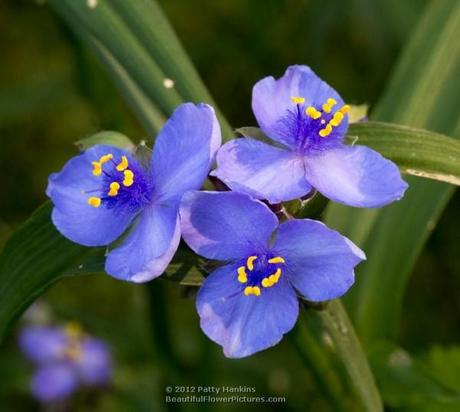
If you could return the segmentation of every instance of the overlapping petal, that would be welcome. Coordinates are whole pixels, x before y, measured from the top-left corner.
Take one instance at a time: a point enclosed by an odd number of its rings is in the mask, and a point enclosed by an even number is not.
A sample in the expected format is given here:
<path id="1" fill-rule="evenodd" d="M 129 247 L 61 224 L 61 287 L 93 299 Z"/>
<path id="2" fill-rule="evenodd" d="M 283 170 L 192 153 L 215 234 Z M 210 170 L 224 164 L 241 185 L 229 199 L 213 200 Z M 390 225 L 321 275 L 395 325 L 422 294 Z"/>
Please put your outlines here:
<path id="1" fill-rule="evenodd" d="M 307 219 L 301 220 L 292 220 L 282 223 L 279 227 L 273 249 L 286 260 L 285 272 L 291 283 L 303 297 L 310 301 L 323 301 L 333 299 L 341 296 L 350 288 L 354 281 L 354 267 L 365 258 L 364 253 L 349 240 L 338 233 L 330 229 L 321 222 Z"/>
<path id="2" fill-rule="evenodd" d="M 19 344 L 22 350 L 31 361 L 40 364 L 45 364 L 50 362 L 54 362 L 62 358 L 62 356 L 68 343 L 68 338 L 62 330 L 57 328 L 40 326 L 32 326 L 24 329 L 19 336 Z"/>
<path id="3" fill-rule="evenodd" d="M 329 150 L 317 155 L 306 157 L 305 162 L 306 178 L 310 184 L 326 197 L 337 202 L 356 207 L 366 207 L 370 208 L 383 206 L 401 198 L 408 186 L 402 179 L 399 171 L 396 165 L 371 149 L 363 146 L 342 146 L 336 149 Z"/>
<path id="4" fill-rule="evenodd" d="M 58 364 L 53 364 L 41 367 L 33 376 L 31 384 L 31 391 L 36 398 L 43 402 L 51 402 L 64 399 L 70 396 L 78 387 L 78 378 L 74 369 L 70 364 L 60 363 Z"/>
<path id="5" fill-rule="evenodd" d="M 211 173 L 217 177 L 233 190 L 247 193 L 258 199 L 266 199 L 271 203 L 277 203 L 301 197 L 310 191 L 312 187 L 306 182 L 303 158 L 294 152 L 275 147 L 250 138 L 243 138 L 233 140 L 225 144 L 219 151 L 217 157 L 218 168 Z"/>
<path id="6" fill-rule="evenodd" d="M 283 278 L 276 286 L 262 290 L 261 296 L 245 296 L 243 292 L 244 286 L 237 281 L 237 274 L 235 265 L 227 265 L 213 272 L 205 281 L 198 294 L 196 304 L 200 320 L 201 327 L 208 337 L 223 347 L 225 356 L 232 358 L 239 358 L 244 357 L 277 344 L 288 331 L 292 329 L 298 316 L 298 302 L 294 289 Z"/>
<path id="7" fill-rule="evenodd" d="M 109 350 L 106 344 L 100 340 L 90 337 L 83 340 L 81 344 L 81 355 L 75 364 L 79 377 L 85 384 L 92 385 L 101 385 L 109 383 L 112 372 L 112 362 Z"/>
<path id="8" fill-rule="evenodd" d="M 309 67 L 299 65 L 289 66 L 281 78 L 275 79 L 271 76 L 265 78 L 256 83 L 253 89 L 252 100 L 252 109 L 257 120 L 262 130 L 272 139 L 290 147 L 295 150 L 298 142 L 295 128 L 288 122 L 283 121 L 288 113 L 297 110 L 296 104 L 291 99 L 291 97 L 301 97 L 305 99 L 305 106 L 313 106 L 320 107 L 329 98 L 334 98 L 339 106 L 343 106 L 343 101 L 337 92 L 325 82 L 318 77 Z M 337 128 L 337 132 L 344 132 L 347 127 L 347 122 L 345 121 Z"/>
<path id="9" fill-rule="evenodd" d="M 122 210 L 115 208 L 107 208 L 102 205 L 96 209 L 88 204 L 88 198 L 96 191 L 100 189 L 100 181 L 92 173 L 93 168 L 92 163 L 104 155 L 110 153 L 119 158 L 123 155 L 133 162 L 132 158 L 128 152 L 111 146 L 97 145 L 69 160 L 61 171 L 50 175 L 47 190 L 47 194 L 54 203 L 52 215 L 52 220 L 57 229 L 65 236 L 75 242 L 87 246 L 100 246 L 109 244 L 118 238 L 125 230 L 137 212 L 133 210 Z"/>
<path id="10" fill-rule="evenodd" d="M 145 209 L 140 216 L 137 224 L 120 246 L 114 249 L 108 254 L 105 267 L 108 274 L 119 279 L 137 282 L 145 282 L 161 275 L 177 249 L 180 235 L 180 227 L 178 217 L 178 210 L 176 206 L 154 204 Z"/>
<path id="11" fill-rule="evenodd" d="M 221 131 L 214 112 L 211 106 L 204 104 L 195 105 L 191 103 L 185 103 L 178 107 L 162 129 L 156 140 L 152 158 L 152 168 L 156 197 L 162 200 L 179 200 L 185 191 L 199 189 L 203 183 L 208 173 L 214 158 L 215 154 L 221 143 Z"/>
<path id="12" fill-rule="evenodd" d="M 199 192 L 195 191 L 186 193 L 183 197 L 180 210 L 182 234 L 185 241 L 199 255 L 212 259 L 224 260 L 231 259 L 238 259 L 255 252 L 267 250 L 268 244 L 272 233 L 278 224 L 277 218 L 265 204 L 251 199 L 248 195 L 235 192 Z"/>

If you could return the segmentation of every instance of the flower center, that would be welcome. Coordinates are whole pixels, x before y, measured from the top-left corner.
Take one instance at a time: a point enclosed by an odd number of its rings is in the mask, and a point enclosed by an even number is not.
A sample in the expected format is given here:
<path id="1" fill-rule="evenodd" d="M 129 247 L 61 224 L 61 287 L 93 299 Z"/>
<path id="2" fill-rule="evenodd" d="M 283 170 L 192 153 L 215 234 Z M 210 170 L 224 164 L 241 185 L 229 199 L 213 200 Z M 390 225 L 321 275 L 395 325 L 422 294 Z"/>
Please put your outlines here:
<path id="1" fill-rule="evenodd" d="M 237 272 L 239 282 L 245 285 L 243 292 L 245 296 L 260 296 L 261 292 L 261 288 L 269 288 L 277 284 L 281 276 L 282 272 L 281 266 L 284 266 L 285 260 L 279 256 L 272 257 L 252 255 L 248 257 L 244 266 L 238 267 Z"/>
<path id="2" fill-rule="evenodd" d="M 97 178 L 101 178 L 101 188 L 90 192 L 99 192 L 99 196 L 90 196 L 87 201 L 90 206 L 98 208 L 102 205 L 108 208 L 112 208 L 116 206 L 123 206 L 134 211 L 151 201 L 151 196 L 152 190 L 143 170 L 137 162 L 129 162 L 127 157 L 123 155 L 119 159 L 115 159 L 112 152 L 102 156 L 97 160 L 92 162 L 92 174 Z"/>
<path id="3" fill-rule="evenodd" d="M 281 119 L 281 123 L 284 129 L 296 139 L 298 147 L 301 151 L 318 149 L 318 151 L 336 144 L 337 140 L 343 137 L 340 133 L 334 133 L 335 129 L 342 123 L 346 115 L 350 109 L 350 105 L 344 105 L 337 109 L 337 101 L 333 98 L 329 98 L 319 106 L 305 105 L 306 99 L 302 97 L 292 96 L 291 99 L 295 106 L 293 110 L 288 110 L 287 115 Z M 331 137 L 325 140 L 329 136 Z"/>
<path id="4" fill-rule="evenodd" d="M 61 356 L 65 359 L 72 361 L 77 361 L 81 358 L 82 354 L 81 347 L 81 339 L 83 335 L 83 332 L 79 324 L 75 322 L 70 322 L 65 326 L 64 331 L 68 339 L 68 343 L 63 351 Z"/>

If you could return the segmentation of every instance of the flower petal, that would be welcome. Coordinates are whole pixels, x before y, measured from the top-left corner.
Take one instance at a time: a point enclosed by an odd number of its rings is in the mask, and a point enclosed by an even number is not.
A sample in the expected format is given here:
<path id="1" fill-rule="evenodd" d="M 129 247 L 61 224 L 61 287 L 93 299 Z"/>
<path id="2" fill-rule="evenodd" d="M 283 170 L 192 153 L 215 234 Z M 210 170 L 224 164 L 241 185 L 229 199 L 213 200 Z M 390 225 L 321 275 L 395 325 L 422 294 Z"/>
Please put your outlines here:
<path id="1" fill-rule="evenodd" d="M 408 186 L 406 182 L 402 180 L 400 173 L 396 165 L 373 150 L 363 146 L 342 146 L 336 149 L 326 151 L 319 155 L 307 157 L 305 163 L 306 177 L 310 184 L 325 196 L 334 201 L 351 206 L 372 208 L 380 207 L 397 200 L 401 199 Z"/>
<path id="2" fill-rule="evenodd" d="M 109 350 L 106 344 L 99 339 L 91 338 L 86 338 L 81 344 L 81 357 L 76 362 L 76 367 L 79 373 L 80 380 L 89 385 L 103 385 L 109 383 L 112 373 L 112 361 Z"/>
<path id="3" fill-rule="evenodd" d="M 333 299 L 341 296 L 349 289 L 354 282 L 354 267 L 366 258 L 364 253 L 349 240 L 320 222 L 307 219 L 301 220 L 292 220 L 282 223 L 279 228 L 273 249 L 285 259 L 286 265 L 285 271 L 291 283 L 303 297 L 310 301 L 323 301 Z"/>
<path id="4" fill-rule="evenodd" d="M 164 126 L 157 138 L 154 148 L 152 160 L 152 166 L 155 190 L 159 198 L 163 200 L 174 199 L 179 201 L 185 191 L 198 189 L 201 187 L 208 173 L 214 158 L 215 154 L 221 143 L 221 132 L 213 109 L 210 105 L 186 103 L 179 106 Z"/>
<path id="5" fill-rule="evenodd" d="M 335 99 L 338 106 L 343 106 L 343 101 L 337 92 L 320 78 L 307 66 L 294 65 L 287 68 L 285 74 L 280 78 L 276 80 L 271 76 L 265 78 L 256 83 L 253 89 L 252 100 L 252 109 L 257 120 L 261 128 L 268 136 L 277 141 L 292 148 L 296 148 L 297 136 L 288 123 L 282 121 L 288 113 L 296 109 L 296 104 L 290 99 L 293 97 L 300 97 L 305 99 L 304 105 L 319 107 L 329 98 Z M 348 124 L 346 119 L 340 126 L 336 128 L 337 132 L 344 134 Z"/>
<path id="6" fill-rule="evenodd" d="M 247 195 L 235 192 L 201 192 L 195 191 L 186 193 L 183 197 L 180 210 L 182 235 L 186 243 L 198 254 L 207 258 L 221 260 L 242 258 L 255 252 L 267 250 L 268 244 L 272 233 L 278 225 L 278 221 L 276 217 L 265 204 L 252 199 Z"/>
<path id="7" fill-rule="evenodd" d="M 180 229 L 178 211 L 176 207 L 160 205 L 153 205 L 142 212 L 136 225 L 120 246 L 114 249 L 108 254 L 105 267 L 107 273 L 116 278 L 136 282 L 145 282 L 161 275 L 177 249 L 180 238 Z"/>
<path id="8" fill-rule="evenodd" d="M 21 349 L 30 360 L 39 364 L 45 364 L 50 362 L 54 362 L 60 359 L 66 348 L 68 343 L 68 338 L 62 330 L 57 328 L 41 326 L 31 326 L 22 330 L 19 339 L 19 344 Z"/>
<path id="9" fill-rule="evenodd" d="M 311 189 L 305 178 L 304 159 L 293 152 L 271 146 L 250 138 L 240 138 L 228 142 L 218 151 L 217 160 L 218 168 L 211 173 L 222 181 L 233 190 L 248 193 L 254 198 L 266 199 L 271 203 L 277 203 L 298 198 L 308 193 Z"/>
<path id="10" fill-rule="evenodd" d="M 243 294 L 244 286 L 237 281 L 237 268 L 233 265 L 228 265 L 214 271 L 204 282 L 198 293 L 196 305 L 200 320 L 201 328 L 208 337 L 223 347 L 225 356 L 232 358 L 239 358 L 247 356 L 275 345 L 280 341 L 285 333 L 292 329 L 298 316 L 298 301 L 294 290 L 283 277 L 274 287 L 263 289 L 260 296 L 247 296 Z"/>
<path id="11" fill-rule="evenodd" d="M 70 364 L 64 363 L 58 363 L 40 368 L 34 375 L 31 382 L 31 390 L 33 395 L 42 402 L 46 403 L 66 399 L 77 389 L 78 383 L 76 373 Z"/>
<path id="12" fill-rule="evenodd" d="M 119 159 L 123 155 L 127 157 L 129 161 L 133 161 L 131 155 L 127 152 L 112 146 L 96 145 L 77 156 L 69 160 L 61 171 L 50 175 L 47 190 L 47 194 L 55 204 L 52 214 L 52 220 L 57 229 L 66 237 L 75 242 L 87 246 L 100 246 L 109 244 L 120 236 L 125 230 L 137 212 L 132 210 L 121 210 L 117 208 L 107 208 L 102 205 L 96 208 L 89 205 L 88 200 L 92 193 L 100 187 L 100 177 L 94 176 L 92 172 L 93 168 L 92 162 L 99 160 L 101 156 L 110 153 Z"/>

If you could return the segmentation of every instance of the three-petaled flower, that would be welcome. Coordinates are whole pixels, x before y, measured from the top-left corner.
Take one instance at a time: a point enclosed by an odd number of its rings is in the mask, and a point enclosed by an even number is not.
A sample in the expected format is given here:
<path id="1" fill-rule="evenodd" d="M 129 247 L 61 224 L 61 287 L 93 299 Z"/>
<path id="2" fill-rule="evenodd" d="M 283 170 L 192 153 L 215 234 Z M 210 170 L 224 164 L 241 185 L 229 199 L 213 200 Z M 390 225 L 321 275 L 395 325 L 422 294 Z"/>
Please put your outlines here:
<path id="1" fill-rule="evenodd" d="M 88 246 L 103 246 L 111 244 L 123 234 L 131 223 L 135 223 L 123 241 L 108 253 L 105 266 L 106 271 L 116 278 L 138 282 L 148 281 L 162 274 L 176 251 L 180 240 L 180 228 L 178 212 L 180 200 L 185 191 L 199 189 L 207 176 L 216 152 L 221 142 L 220 128 L 212 108 L 205 104 L 186 103 L 178 107 L 162 129 L 156 140 L 150 163 L 146 165 L 126 151 L 112 146 L 96 145 L 70 160 L 61 172 L 50 175 L 47 193 L 54 203 L 52 218 L 54 224 L 63 235 L 75 242 Z"/>
<path id="2" fill-rule="evenodd" d="M 80 385 L 89 386 L 109 385 L 112 374 L 112 361 L 109 349 L 103 341 L 84 334 L 78 324 L 70 323 L 64 327 L 36 326 L 25 328 L 20 334 L 19 343 L 22 350 L 29 359 L 36 364 L 38 368 L 31 381 L 31 390 L 34 397 L 43 402 L 51 402 L 67 398 L 75 392 Z"/>
<path id="3" fill-rule="evenodd" d="M 206 278 L 198 293 L 196 304 L 203 331 L 213 340 L 222 346 L 226 356 L 237 358 L 247 356 L 276 344 L 295 325 L 299 308 L 297 294 L 309 301 L 323 301 L 336 298 L 344 294 L 354 282 L 354 267 L 365 258 L 364 253 L 349 240 L 319 222 L 307 219 L 286 221 L 280 224 L 272 211 L 260 201 L 251 199 L 248 195 L 234 192 L 195 192 L 184 194 L 180 210 L 183 239 L 196 253 L 206 258 L 225 261 L 224 265 L 213 272 Z"/>
<path id="4" fill-rule="evenodd" d="M 222 146 L 217 155 L 218 168 L 213 173 L 233 190 L 245 192 L 259 199 L 267 199 L 271 204 L 303 197 L 314 188 L 330 200 L 357 207 L 379 207 L 401 198 L 408 185 L 402 180 L 397 166 L 369 148 L 357 145 L 347 146 L 343 142 L 348 126 L 348 112 L 350 107 L 346 105 L 336 91 L 323 81 L 308 66 L 291 66 L 281 78 L 266 77 L 254 85 L 252 100 L 252 109 L 262 131 L 273 141 L 273 146 L 251 138 L 235 139 Z"/>

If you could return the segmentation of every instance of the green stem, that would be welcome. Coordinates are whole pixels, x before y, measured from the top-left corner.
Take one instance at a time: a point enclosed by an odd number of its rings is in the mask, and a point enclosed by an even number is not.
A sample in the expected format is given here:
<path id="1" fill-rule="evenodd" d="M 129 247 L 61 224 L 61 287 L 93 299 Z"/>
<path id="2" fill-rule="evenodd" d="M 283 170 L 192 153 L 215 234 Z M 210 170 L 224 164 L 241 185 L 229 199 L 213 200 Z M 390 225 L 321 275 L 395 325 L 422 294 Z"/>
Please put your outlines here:
<path id="1" fill-rule="evenodd" d="M 376 386 L 374 378 L 365 355 L 344 307 L 340 300 L 334 300 L 329 303 L 325 309 L 313 312 L 320 318 L 324 328 L 329 334 L 334 344 L 338 356 L 342 361 L 346 371 L 365 410 L 371 412 L 379 412 L 383 411 L 383 404 Z"/>
<path id="2" fill-rule="evenodd" d="M 346 411 L 342 396 L 342 385 L 339 377 L 334 369 L 330 359 L 318 340 L 307 325 L 309 321 L 305 313 L 301 313 L 297 324 L 292 333 L 288 335 L 292 343 L 303 363 L 306 369 L 313 377 L 318 389 L 330 404 L 334 411 L 341 412 Z"/>

